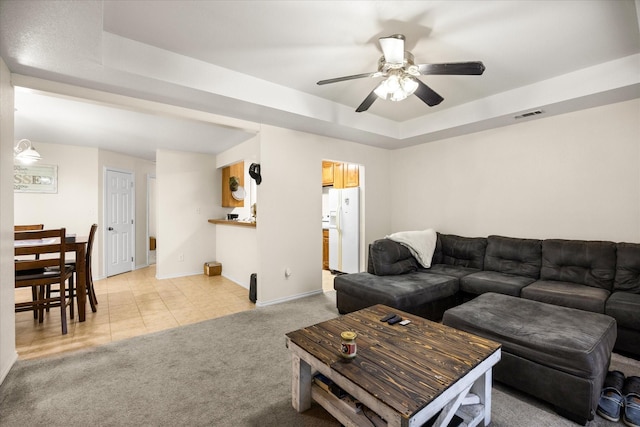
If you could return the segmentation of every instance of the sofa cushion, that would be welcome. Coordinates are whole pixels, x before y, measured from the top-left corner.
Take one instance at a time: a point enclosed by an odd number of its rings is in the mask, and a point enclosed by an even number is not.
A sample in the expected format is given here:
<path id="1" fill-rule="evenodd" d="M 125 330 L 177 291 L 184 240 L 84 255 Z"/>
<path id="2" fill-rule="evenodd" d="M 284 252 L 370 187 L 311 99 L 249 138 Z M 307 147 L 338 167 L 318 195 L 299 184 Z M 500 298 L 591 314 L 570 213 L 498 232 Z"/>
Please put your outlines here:
<path id="1" fill-rule="evenodd" d="M 561 306 L 574 308 L 594 312 L 601 313 L 605 313 L 605 304 L 611 292 L 604 289 L 586 286 L 570 282 L 540 280 L 533 283 L 522 289 L 521 296 L 523 298 Z"/>
<path id="2" fill-rule="evenodd" d="M 389 239 L 378 239 L 370 245 L 370 250 L 369 254 L 373 269 L 373 273 L 378 276 L 393 275 L 400 275 L 418 270 L 418 263 L 411 254 L 408 248 L 396 242 Z"/>
<path id="3" fill-rule="evenodd" d="M 640 294 L 631 294 L 624 292 L 614 292 L 606 302 L 605 313 L 615 318 L 619 326 L 636 330 L 640 330 Z"/>
<path id="4" fill-rule="evenodd" d="M 481 271 L 476 268 L 470 268 L 461 266 L 457 266 L 444 264 L 437 264 L 432 266 L 428 269 L 419 269 L 419 271 L 424 273 L 431 274 L 444 275 L 454 277 L 459 279 L 470 274 L 475 273 Z"/>
<path id="5" fill-rule="evenodd" d="M 452 277 L 421 273 L 417 272 L 405 274 L 400 276 L 378 276 L 362 272 L 363 273 L 348 274 L 336 276 L 334 280 L 334 288 L 337 292 L 347 294 L 375 304 L 383 304 L 401 309 L 408 307 L 424 304 L 454 295 L 459 291 L 458 279 Z"/>
<path id="6" fill-rule="evenodd" d="M 487 238 L 472 238 L 438 233 L 438 237 L 434 254 L 432 264 L 444 264 L 478 269 L 482 270 L 484 262 L 485 252 L 487 242 Z"/>
<path id="7" fill-rule="evenodd" d="M 550 239 L 542 241 L 542 265 L 539 279 L 546 280 L 554 280 L 564 282 L 569 282 L 612 291 L 616 265 L 616 245 L 612 242 Z"/>
<path id="8" fill-rule="evenodd" d="M 498 272 L 535 279 L 539 278 L 542 260 L 541 255 L 542 241 L 535 239 L 524 239 L 505 237 L 492 235 L 487 238 L 487 244 L 484 265 L 484 270 Z"/>
<path id="9" fill-rule="evenodd" d="M 536 280 L 534 278 L 518 276 L 511 274 L 507 274 L 494 271 L 482 271 L 467 275 L 461 278 L 460 287 L 462 291 L 473 294 L 478 295 L 491 292 L 519 297 L 522 289 Z"/>
<path id="10" fill-rule="evenodd" d="M 636 294 L 640 294 L 640 244 L 628 243 L 617 243 L 617 259 L 614 286 L 614 290 L 629 292 Z"/>

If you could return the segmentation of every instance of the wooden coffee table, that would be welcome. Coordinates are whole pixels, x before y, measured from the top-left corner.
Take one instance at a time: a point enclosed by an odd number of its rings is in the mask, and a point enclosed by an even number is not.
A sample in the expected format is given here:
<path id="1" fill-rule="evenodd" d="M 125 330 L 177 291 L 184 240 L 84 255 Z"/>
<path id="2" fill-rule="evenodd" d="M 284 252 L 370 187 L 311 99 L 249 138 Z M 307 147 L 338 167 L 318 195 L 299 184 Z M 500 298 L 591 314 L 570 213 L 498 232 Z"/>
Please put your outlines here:
<path id="1" fill-rule="evenodd" d="M 501 358 L 501 344 L 381 305 L 377 305 L 286 334 L 286 344 L 292 354 L 292 405 L 299 413 L 310 408 L 312 399 L 322 406 L 345 426 L 377 425 L 394 426 L 420 426 L 438 415 L 433 426 L 446 426 L 456 414 L 467 425 L 489 424 L 491 419 L 491 406 L 492 368 Z M 357 332 L 357 356 L 351 360 L 340 357 L 341 332 L 348 330 Z M 341 398 L 314 383 L 314 376 L 319 372 L 359 402 L 354 408 L 353 400 Z M 378 320 L 390 311 L 412 321 L 407 325 L 389 325 Z M 361 405 L 366 408 L 357 409 Z"/>

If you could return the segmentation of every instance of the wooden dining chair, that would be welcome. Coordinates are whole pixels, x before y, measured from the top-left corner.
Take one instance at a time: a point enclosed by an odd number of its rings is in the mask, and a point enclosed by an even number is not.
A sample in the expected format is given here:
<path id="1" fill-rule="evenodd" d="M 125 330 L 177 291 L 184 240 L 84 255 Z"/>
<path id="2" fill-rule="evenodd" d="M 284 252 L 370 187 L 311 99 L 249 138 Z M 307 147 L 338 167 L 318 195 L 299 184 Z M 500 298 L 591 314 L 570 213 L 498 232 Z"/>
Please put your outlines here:
<path id="1" fill-rule="evenodd" d="M 87 246 L 85 254 L 85 279 L 87 295 L 91 306 L 92 312 L 96 312 L 98 303 L 94 288 L 92 277 L 92 270 L 91 268 L 93 244 L 98 225 L 94 223 L 91 227 L 87 243 Z M 74 272 L 77 276 L 76 260 L 68 260 L 66 265 L 74 267 Z M 66 292 L 74 292 L 75 288 L 73 276 Z M 48 298 L 52 292 L 53 293 L 59 292 L 59 290 L 48 286 L 46 291 Z"/>
<path id="2" fill-rule="evenodd" d="M 14 225 L 14 231 L 29 231 L 44 230 L 44 224 L 21 224 L 19 225 Z M 37 298 L 35 285 L 32 289 L 32 299 L 35 301 Z M 35 319 L 39 316 L 36 309 L 33 313 Z M 39 259 L 39 254 L 35 254 L 35 259 Z"/>
<path id="3" fill-rule="evenodd" d="M 65 228 L 58 229 L 14 232 L 15 244 L 15 254 L 17 258 L 26 255 L 48 255 L 39 259 L 15 259 L 15 288 L 28 287 L 37 288 L 36 299 L 28 302 L 15 302 L 15 312 L 37 310 L 39 323 L 43 323 L 44 315 L 44 310 L 50 307 L 60 307 L 62 334 L 67 334 L 67 319 L 66 314 L 67 306 L 70 306 L 70 317 L 74 318 L 73 301 L 73 292 L 69 292 L 70 298 L 67 297 L 66 284 L 72 277 L 74 268 L 65 264 L 66 243 L 65 243 L 66 232 Z M 60 290 L 57 296 L 46 296 L 46 286 L 57 284 Z"/>

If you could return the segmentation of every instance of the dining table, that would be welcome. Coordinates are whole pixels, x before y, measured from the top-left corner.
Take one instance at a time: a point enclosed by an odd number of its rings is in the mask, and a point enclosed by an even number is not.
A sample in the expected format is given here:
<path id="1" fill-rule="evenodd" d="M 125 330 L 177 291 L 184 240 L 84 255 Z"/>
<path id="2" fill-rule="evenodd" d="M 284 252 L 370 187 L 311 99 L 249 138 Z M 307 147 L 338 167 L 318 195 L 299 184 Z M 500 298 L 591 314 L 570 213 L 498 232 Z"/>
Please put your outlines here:
<path id="1" fill-rule="evenodd" d="M 86 273 L 87 269 L 86 262 L 86 252 L 88 241 L 88 236 L 67 236 L 65 243 L 65 247 L 68 253 L 75 253 L 76 283 L 76 293 L 79 322 L 84 322 L 86 319 L 86 312 L 87 280 Z M 38 239 L 14 241 L 14 248 L 23 248 L 36 247 L 40 245 L 44 245 L 53 243 L 57 243 L 60 239 Z"/>

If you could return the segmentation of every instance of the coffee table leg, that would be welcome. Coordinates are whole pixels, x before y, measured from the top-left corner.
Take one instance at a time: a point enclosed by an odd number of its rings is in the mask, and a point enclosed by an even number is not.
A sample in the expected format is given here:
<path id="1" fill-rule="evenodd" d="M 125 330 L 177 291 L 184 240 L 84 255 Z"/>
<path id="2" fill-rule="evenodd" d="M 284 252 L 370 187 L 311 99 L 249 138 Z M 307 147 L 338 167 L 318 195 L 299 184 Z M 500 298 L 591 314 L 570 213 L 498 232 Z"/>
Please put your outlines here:
<path id="1" fill-rule="evenodd" d="M 311 407 L 311 383 L 312 379 L 311 374 L 311 369 L 310 365 L 296 355 L 292 355 L 292 405 L 296 411 L 303 412 Z"/>
<path id="2" fill-rule="evenodd" d="M 471 392 L 475 394 L 479 397 L 481 403 L 484 407 L 484 426 L 488 426 L 491 421 L 491 402 L 492 380 L 492 369 L 488 369 L 483 375 L 479 377 L 473 385 L 472 384 Z"/>

